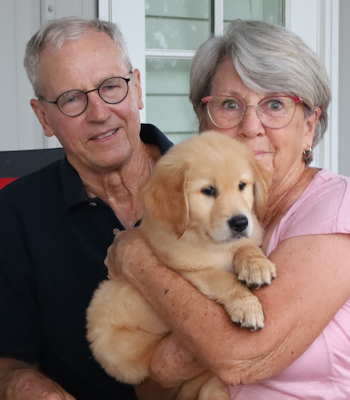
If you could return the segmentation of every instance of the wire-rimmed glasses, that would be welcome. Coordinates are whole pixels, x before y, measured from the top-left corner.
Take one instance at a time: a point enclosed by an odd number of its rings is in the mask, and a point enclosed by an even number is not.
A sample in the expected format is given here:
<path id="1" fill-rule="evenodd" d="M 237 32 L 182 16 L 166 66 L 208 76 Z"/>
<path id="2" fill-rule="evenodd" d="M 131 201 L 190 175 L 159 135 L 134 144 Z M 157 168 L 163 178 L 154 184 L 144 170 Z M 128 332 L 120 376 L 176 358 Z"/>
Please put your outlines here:
<path id="1" fill-rule="evenodd" d="M 87 107 L 88 103 L 88 93 L 95 91 L 96 90 L 103 101 L 109 104 L 117 104 L 123 101 L 126 97 L 129 90 L 129 86 L 128 84 L 131 78 L 117 77 L 111 77 L 102 82 L 99 87 L 85 92 L 81 90 L 74 89 L 63 93 L 54 101 L 49 101 L 40 96 L 37 99 L 56 105 L 63 114 L 69 117 L 74 117 L 83 113 Z"/>
<path id="2" fill-rule="evenodd" d="M 209 117 L 216 126 L 223 129 L 230 129 L 236 127 L 242 120 L 246 112 L 247 106 L 257 106 L 257 115 L 264 126 L 273 129 L 280 129 L 288 125 L 292 120 L 295 114 L 296 109 L 296 105 L 303 101 L 303 100 L 298 97 L 288 96 L 271 96 L 264 98 L 257 104 L 246 104 L 242 99 L 234 97 L 222 95 L 217 95 L 213 96 L 208 96 L 203 98 L 202 101 L 206 104 Z"/>

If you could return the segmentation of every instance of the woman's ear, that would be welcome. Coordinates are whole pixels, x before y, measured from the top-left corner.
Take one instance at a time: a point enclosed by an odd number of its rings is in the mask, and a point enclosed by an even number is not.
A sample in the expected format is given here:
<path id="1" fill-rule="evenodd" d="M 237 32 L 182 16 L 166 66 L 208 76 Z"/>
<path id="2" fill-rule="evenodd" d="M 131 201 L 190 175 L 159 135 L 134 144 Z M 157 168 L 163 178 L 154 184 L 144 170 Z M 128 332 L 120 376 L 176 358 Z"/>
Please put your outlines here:
<path id="1" fill-rule="evenodd" d="M 43 128 L 45 136 L 50 137 L 54 136 L 54 133 L 47 119 L 45 110 L 42 104 L 39 100 L 35 99 L 31 99 L 30 103 L 32 108 L 36 115 Z"/>
<path id="2" fill-rule="evenodd" d="M 309 116 L 306 119 L 307 128 L 305 136 L 305 144 L 304 148 L 308 150 L 311 146 L 312 147 L 314 136 L 315 131 L 322 111 L 320 107 L 316 107 L 313 113 Z"/>

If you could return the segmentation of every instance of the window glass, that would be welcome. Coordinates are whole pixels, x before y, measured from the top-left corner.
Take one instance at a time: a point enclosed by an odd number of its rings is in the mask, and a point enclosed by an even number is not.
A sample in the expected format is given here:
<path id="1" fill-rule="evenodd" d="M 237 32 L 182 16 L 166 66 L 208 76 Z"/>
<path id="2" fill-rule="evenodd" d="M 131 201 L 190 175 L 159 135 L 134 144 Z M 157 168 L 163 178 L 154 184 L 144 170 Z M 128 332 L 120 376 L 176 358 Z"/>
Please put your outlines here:
<path id="1" fill-rule="evenodd" d="M 284 0 L 145 0 L 146 20 L 146 118 L 147 122 L 154 124 L 168 136 L 175 144 L 189 136 L 197 134 L 198 126 L 192 107 L 188 99 L 189 89 L 189 76 L 191 61 L 191 50 L 196 50 L 214 31 L 218 31 L 214 21 L 215 8 L 222 6 L 223 12 L 223 20 L 215 20 L 221 29 L 226 26 L 231 20 L 239 18 L 243 20 L 255 19 L 283 25 L 284 21 Z M 179 57 L 179 51 L 184 53 Z"/>
<path id="2" fill-rule="evenodd" d="M 146 0 L 145 4 L 146 16 L 146 48 L 159 49 L 168 49 L 195 50 L 210 34 L 211 25 L 210 12 L 210 0 Z"/>
<path id="3" fill-rule="evenodd" d="M 197 49 L 210 34 L 210 26 L 208 21 L 177 19 L 168 19 L 148 17 L 146 20 L 146 48 L 161 49 L 170 49 L 193 50 Z"/>
<path id="4" fill-rule="evenodd" d="M 177 142 L 189 136 L 198 129 L 196 125 L 196 119 L 191 105 L 188 99 L 189 87 L 189 72 L 191 63 L 191 59 L 175 59 L 151 58 L 146 60 L 146 68 L 147 72 L 146 89 L 147 121 L 159 127 L 173 142 Z"/>
<path id="5" fill-rule="evenodd" d="M 247 1 L 237 0 L 224 0 L 224 20 L 225 26 L 232 20 L 236 19 L 249 20 L 257 20 L 283 25 L 284 21 L 284 0 L 251 0 Z"/>

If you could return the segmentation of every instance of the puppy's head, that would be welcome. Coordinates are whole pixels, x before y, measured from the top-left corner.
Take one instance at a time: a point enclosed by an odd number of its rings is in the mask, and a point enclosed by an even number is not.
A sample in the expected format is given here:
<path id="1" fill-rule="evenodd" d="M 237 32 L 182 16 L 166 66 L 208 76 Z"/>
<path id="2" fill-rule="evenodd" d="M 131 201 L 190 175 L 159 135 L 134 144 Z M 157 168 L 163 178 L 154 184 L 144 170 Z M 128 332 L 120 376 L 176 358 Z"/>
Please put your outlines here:
<path id="1" fill-rule="evenodd" d="M 170 149 L 166 155 L 161 158 L 154 170 L 154 174 L 143 190 L 143 194 L 146 206 L 153 217 L 170 228 L 180 237 L 187 229 L 196 231 L 199 236 L 218 242 L 229 241 L 242 236 L 250 236 L 254 226 L 252 216 L 254 212 L 260 221 L 263 217 L 267 201 L 268 181 L 267 176 L 255 161 L 254 156 L 244 145 L 219 133 L 211 132 L 206 132 L 185 141 Z"/>

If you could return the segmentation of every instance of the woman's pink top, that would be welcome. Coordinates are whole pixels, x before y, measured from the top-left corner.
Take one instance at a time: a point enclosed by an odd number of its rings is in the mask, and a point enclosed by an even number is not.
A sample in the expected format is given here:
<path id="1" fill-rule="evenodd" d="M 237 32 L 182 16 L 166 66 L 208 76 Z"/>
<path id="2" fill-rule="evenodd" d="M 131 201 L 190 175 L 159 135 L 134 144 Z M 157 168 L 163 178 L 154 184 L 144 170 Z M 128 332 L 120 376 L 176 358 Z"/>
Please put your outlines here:
<path id="1" fill-rule="evenodd" d="M 330 322 L 319 337 L 312 344 L 307 351 L 288 367 L 280 373 L 271 378 L 258 383 L 239 386 L 230 388 L 230 400 L 285 400 L 289 399 L 318 400 L 324 399 L 331 400 L 350 400 L 350 298 Z M 268 256 L 282 240 L 297 236 L 315 234 L 350 233 L 350 178 L 333 174 L 325 170 L 320 170 L 295 204 L 283 218 L 271 237 L 267 251 Z M 349 263 L 350 269 L 350 260 L 343 260 Z"/>

